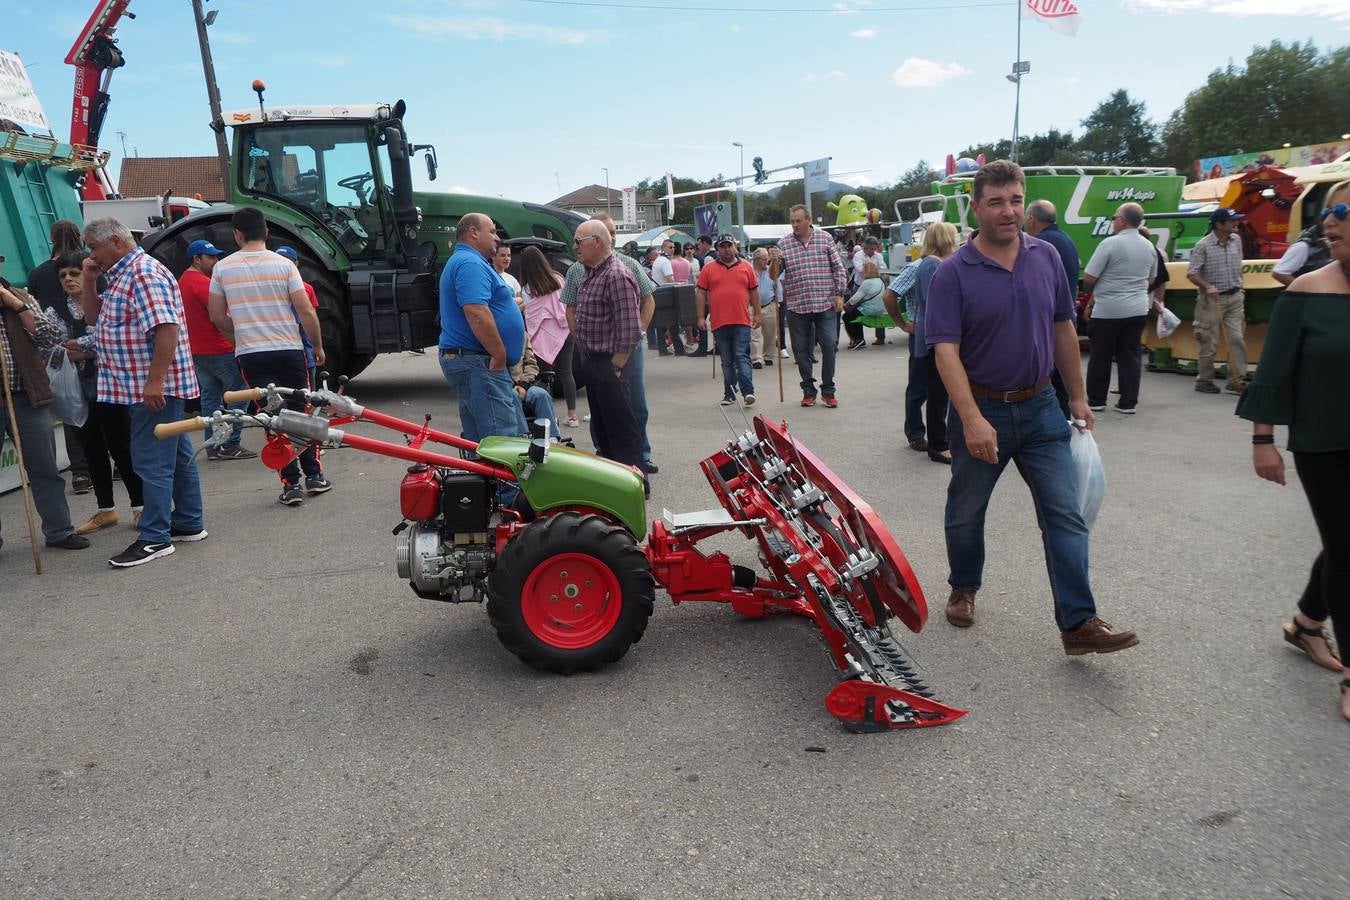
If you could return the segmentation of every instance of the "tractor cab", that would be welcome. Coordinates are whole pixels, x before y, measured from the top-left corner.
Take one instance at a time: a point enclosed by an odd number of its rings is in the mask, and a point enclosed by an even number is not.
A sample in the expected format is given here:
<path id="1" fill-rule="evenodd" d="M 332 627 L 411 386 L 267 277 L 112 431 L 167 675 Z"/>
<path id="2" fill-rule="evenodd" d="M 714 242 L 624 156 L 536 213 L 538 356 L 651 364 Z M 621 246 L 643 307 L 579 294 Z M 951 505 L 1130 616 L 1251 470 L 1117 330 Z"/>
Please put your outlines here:
<path id="1" fill-rule="evenodd" d="M 279 205 L 302 213 L 337 256 L 344 255 L 353 263 L 380 260 L 395 263 L 411 258 L 418 216 L 411 194 L 410 157 L 415 148 L 408 143 L 401 119 L 403 103 L 384 105 L 329 107 L 274 107 L 234 113 L 227 117 L 235 128 L 232 198 L 237 205 Z M 435 171 L 429 157 L 429 174 Z"/>

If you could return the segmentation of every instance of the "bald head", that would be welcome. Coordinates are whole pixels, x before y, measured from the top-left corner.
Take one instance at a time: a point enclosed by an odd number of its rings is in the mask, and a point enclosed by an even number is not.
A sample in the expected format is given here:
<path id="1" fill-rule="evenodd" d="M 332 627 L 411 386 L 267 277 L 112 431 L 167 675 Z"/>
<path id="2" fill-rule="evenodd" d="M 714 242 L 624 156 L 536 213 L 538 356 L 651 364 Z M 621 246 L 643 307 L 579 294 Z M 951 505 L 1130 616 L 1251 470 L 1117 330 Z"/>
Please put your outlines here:
<path id="1" fill-rule="evenodd" d="M 605 222 L 594 218 L 580 224 L 575 233 L 575 240 L 579 258 L 586 266 L 593 266 L 604 259 L 612 249 L 610 234 Z"/>
<path id="2" fill-rule="evenodd" d="M 1033 202 L 1026 207 L 1026 231 L 1034 236 L 1057 222 L 1057 210 L 1052 202 L 1044 199 L 1040 199 Z"/>
<path id="3" fill-rule="evenodd" d="M 496 251 L 497 237 L 496 227 L 491 218 L 483 214 L 470 212 L 465 214 L 459 219 L 456 229 L 456 241 L 470 245 L 485 257 L 490 259 Z"/>
<path id="4" fill-rule="evenodd" d="M 1117 210 L 1116 215 L 1118 221 L 1123 223 L 1122 227 L 1131 228 L 1139 228 L 1144 222 L 1144 210 L 1140 204 L 1132 202 L 1122 204 Z"/>

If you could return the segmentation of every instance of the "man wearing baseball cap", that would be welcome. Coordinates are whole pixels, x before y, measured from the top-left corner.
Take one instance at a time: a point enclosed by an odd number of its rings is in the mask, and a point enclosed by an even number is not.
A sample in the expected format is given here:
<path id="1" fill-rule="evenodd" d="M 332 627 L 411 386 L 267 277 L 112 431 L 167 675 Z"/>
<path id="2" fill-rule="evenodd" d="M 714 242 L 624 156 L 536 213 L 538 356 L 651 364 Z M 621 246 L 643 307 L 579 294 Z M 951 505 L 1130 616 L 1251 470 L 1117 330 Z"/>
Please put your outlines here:
<path id="1" fill-rule="evenodd" d="M 1193 329 L 1198 345 L 1198 372 L 1195 391 L 1217 395 L 1221 391 L 1214 383 L 1216 358 L 1220 327 L 1228 337 L 1228 392 L 1240 395 L 1245 388 L 1247 361 L 1245 342 L 1245 310 L 1242 274 L 1243 251 L 1238 222 L 1246 217 L 1227 206 L 1210 213 L 1211 230 L 1193 247 L 1187 274 L 1188 279 L 1199 288 L 1193 320 Z"/>
<path id="2" fill-rule="evenodd" d="M 200 239 L 191 242 L 186 249 L 190 264 L 179 279 L 191 351 L 200 387 L 202 415 L 209 416 L 223 405 L 223 392 L 242 389 L 244 385 L 234 354 L 234 345 L 211 323 L 207 309 L 211 274 L 222 251 L 209 241 Z M 207 460 L 253 459 L 258 454 L 240 446 L 242 427 L 236 424 L 226 445 L 207 451 Z M 239 402 L 229 408 L 243 411 L 248 404 Z"/>
<path id="3" fill-rule="evenodd" d="M 700 330 L 710 330 L 706 315 L 711 314 L 711 327 L 723 367 L 724 393 L 722 406 L 735 404 L 735 391 L 739 387 L 744 405 L 749 407 L 755 403 L 751 361 L 749 357 L 752 327 L 761 325 L 758 277 L 749 263 L 737 255 L 735 242 L 730 234 L 722 234 L 716 240 L 717 258 L 701 268 L 696 287 L 696 319 Z"/>

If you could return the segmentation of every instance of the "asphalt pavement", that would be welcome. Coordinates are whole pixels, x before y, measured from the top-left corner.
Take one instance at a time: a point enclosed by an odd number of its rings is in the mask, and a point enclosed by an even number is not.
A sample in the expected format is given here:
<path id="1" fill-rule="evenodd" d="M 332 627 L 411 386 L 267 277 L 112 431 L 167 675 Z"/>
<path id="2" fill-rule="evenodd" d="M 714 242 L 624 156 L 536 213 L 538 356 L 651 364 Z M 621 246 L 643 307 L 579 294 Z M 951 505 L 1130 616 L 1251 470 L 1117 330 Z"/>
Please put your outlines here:
<path id="1" fill-rule="evenodd" d="M 1251 474 L 1247 423 L 1233 417 L 1234 397 L 1197 395 L 1182 376 L 1145 374 L 1138 416 L 1102 412 L 1097 432 L 1107 474 L 1107 497 L 1093 533 L 1093 580 L 1102 617 L 1141 634 L 1141 646 L 1113 656 L 1065 658 L 1059 644 L 1031 499 L 1014 470 L 1007 471 L 989 510 L 986 576 L 975 628 L 958 632 L 941 617 L 947 591 L 942 511 L 949 470 L 908 449 L 902 437 L 903 344 L 839 354 L 839 409 L 800 409 L 794 369 L 784 369 L 786 404 L 779 405 L 776 368 L 756 372 L 760 411 L 780 418 L 883 514 L 922 582 L 933 612 L 922 634 L 900 636 L 941 700 L 971 712 L 950 726 L 860 737 L 843 731 L 821 704 L 835 677 L 811 626 L 800 620 L 743 621 L 722 605 L 672 605 L 662 592 L 644 639 L 608 671 L 563 679 L 530 671 L 500 646 L 481 607 L 418 600 L 396 576 L 392 550 L 401 462 L 344 449 L 324 456 L 335 490 L 291 509 L 278 505 L 276 477 L 255 461 L 201 462 L 209 538 L 135 570 L 112 571 L 105 561 L 135 537 L 127 517 L 83 552 L 46 551 L 43 576 L 33 575 L 18 491 L 0 498 L 5 542 L 0 561 L 0 896 L 439 897 L 1327 897 L 1350 897 L 1350 730 L 1338 713 L 1335 680 L 1279 640 L 1318 546 L 1297 480 L 1281 490 Z M 656 462 L 649 515 L 717 506 L 696 464 L 729 437 L 711 361 L 652 356 L 646 368 Z M 431 355 L 384 356 L 349 389 L 370 407 L 457 430 L 456 404 Z M 756 565 L 750 543 L 730 536 L 720 544 L 740 563 Z M 75 522 L 95 511 L 89 495 L 70 498 Z"/>

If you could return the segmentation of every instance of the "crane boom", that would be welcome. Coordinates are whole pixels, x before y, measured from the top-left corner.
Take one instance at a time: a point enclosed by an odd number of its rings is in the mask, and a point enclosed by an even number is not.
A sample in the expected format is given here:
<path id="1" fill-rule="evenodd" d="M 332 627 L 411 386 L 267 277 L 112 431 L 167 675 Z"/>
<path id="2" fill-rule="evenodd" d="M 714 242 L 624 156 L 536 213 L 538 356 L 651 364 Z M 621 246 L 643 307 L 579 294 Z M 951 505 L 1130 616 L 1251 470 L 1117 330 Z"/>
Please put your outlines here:
<path id="1" fill-rule="evenodd" d="M 114 32 L 122 17 L 135 18 L 128 10 L 131 0 L 99 0 L 64 61 L 76 68 L 70 126 L 70 143 L 97 147 L 110 97 L 108 90 L 113 70 L 124 65 L 124 59 L 116 44 Z M 94 177 L 86 178 L 83 193 L 84 199 L 103 199 L 111 190 L 105 172 L 99 170 Z"/>

